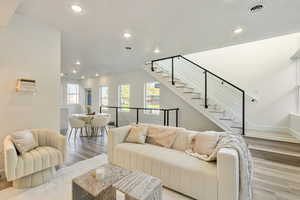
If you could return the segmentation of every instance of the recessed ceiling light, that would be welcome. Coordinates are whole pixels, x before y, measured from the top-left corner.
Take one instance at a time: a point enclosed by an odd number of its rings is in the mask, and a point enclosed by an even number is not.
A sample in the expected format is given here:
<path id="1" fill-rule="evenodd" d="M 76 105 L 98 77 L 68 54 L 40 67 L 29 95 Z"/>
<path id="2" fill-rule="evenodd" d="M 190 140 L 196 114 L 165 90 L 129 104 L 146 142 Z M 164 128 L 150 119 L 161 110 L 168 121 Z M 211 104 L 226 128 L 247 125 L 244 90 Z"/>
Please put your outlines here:
<path id="1" fill-rule="evenodd" d="M 80 65 L 81 64 L 79 60 L 78 62 L 77 60 L 76 65 Z"/>
<path id="2" fill-rule="evenodd" d="M 97 73 L 94 75 L 97 77 L 100 75 Z"/>
<path id="3" fill-rule="evenodd" d="M 74 12 L 77 13 L 81 13 L 82 12 L 82 8 L 78 5 L 72 5 L 71 7 Z"/>
<path id="4" fill-rule="evenodd" d="M 81 76 L 81 79 L 85 79 L 85 76 Z"/>
<path id="5" fill-rule="evenodd" d="M 127 39 L 131 37 L 131 34 L 126 32 L 126 33 L 123 34 L 124 38 L 128 38 Z"/>
<path id="6" fill-rule="evenodd" d="M 157 47 L 154 51 L 155 54 L 156 52 L 156 54 L 160 53 L 160 51 Z"/>
<path id="7" fill-rule="evenodd" d="M 78 73 L 76 72 L 78 71 L 74 69 L 72 72 L 74 74 Z"/>
<path id="8" fill-rule="evenodd" d="M 239 34 L 243 32 L 243 29 L 240 27 L 236 28 L 233 32 L 236 34 Z"/>
<path id="9" fill-rule="evenodd" d="M 60 76 L 63 77 L 64 75 L 64 73 L 60 73 Z"/>

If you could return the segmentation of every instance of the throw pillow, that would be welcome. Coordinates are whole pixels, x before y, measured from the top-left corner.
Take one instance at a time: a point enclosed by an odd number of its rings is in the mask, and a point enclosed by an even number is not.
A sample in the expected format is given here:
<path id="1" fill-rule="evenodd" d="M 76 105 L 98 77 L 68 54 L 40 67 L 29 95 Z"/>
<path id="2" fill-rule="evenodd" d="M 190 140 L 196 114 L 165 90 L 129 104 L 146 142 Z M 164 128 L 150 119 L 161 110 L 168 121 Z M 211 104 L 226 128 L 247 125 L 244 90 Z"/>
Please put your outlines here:
<path id="1" fill-rule="evenodd" d="M 29 151 L 38 146 L 32 133 L 30 130 L 25 130 L 21 131 L 18 131 L 12 134 L 11 133 L 11 138 L 16 148 L 20 154 L 22 154 Z"/>
<path id="2" fill-rule="evenodd" d="M 170 148 L 173 144 L 176 138 L 176 129 L 168 128 L 158 128 L 152 127 L 148 129 L 148 137 L 147 142 L 151 144 L 160 146 L 168 148 Z"/>
<path id="3" fill-rule="evenodd" d="M 192 139 L 192 151 L 201 155 L 209 155 L 215 150 L 219 137 L 219 133 L 215 132 L 203 132 L 196 134 Z"/>
<path id="4" fill-rule="evenodd" d="M 135 143 L 144 144 L 146 139 L 147 131 L 147 127 L 141 126 L 132 126 L 127 137 L 125 141 L 131 143 Z"/>

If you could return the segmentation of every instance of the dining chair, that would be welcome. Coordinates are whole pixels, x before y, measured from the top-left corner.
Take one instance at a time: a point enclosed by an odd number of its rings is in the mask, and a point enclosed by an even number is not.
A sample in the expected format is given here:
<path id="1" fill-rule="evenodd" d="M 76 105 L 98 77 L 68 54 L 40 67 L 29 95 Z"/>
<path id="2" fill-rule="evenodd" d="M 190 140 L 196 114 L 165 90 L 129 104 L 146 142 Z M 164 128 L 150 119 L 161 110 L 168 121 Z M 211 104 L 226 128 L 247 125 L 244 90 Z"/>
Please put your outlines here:
<path id="1" fill-rule="evenodd" d="M 74 129 L 75 129 L 74 138 L 75 139 L 76 139 L 77 133 L 80 128 L 80 133 L 82 136 L 83 132 L 84 127 L 86 130 L 86 125 L 85 121 L 78 119 L 74 117 L 70 117 L 69 120 L 71 129 L 69 133 L 68 140 L 69 140 L 72 134 Z"/>
<path id="2" fill-rule="evenodd" d="M 93 128 L 93 132 L 97 137 L 97 135 L 100 129 L 101 134 L 99 135 L 102 135 L 102 130 L 104 129 L 107 135 L 108 133 L 107 126 L 110 120 L 111 116 L 108 114 L 106 115 L 99 115 L 94 117 L 94 119 L 92 119 L 91 124 L 92 130 Z"/>

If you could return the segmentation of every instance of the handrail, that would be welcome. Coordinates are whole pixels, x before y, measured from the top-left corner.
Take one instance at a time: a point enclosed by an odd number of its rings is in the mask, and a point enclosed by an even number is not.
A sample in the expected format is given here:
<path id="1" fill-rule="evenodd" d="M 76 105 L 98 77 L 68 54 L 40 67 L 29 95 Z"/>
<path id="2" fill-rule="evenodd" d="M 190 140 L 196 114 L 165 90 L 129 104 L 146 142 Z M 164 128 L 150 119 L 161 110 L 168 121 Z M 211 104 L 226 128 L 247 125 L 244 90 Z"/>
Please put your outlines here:
<path id="1" fill-rule="evenodd" d="M 203 70 L 204 71 L 205 79 L 205 83 L 204 81 L 205 87 L 205 94 L 204 103 L 206 110 L 208 107 L 208 81 L 207 83 L 208 74 L 212 75 L 217 78 L 221 80 L 223 82 L 231 86 L 236 89 L 242 93 L 242 130 L 243 136 L 245 133 L 245 91 L 234 84 L 226 80 L 212 72 L 203 67 L 196 63 L 181 55 L 175 55 L 177 56 L 172 56 L 158 59 L 154 60 L 151 61 L 151 70 L 154 71 L 154 63 L 160 61 L 171 59 L 172 63 L 171 62 L 172 78 L 172 85 L 175 85 L 174 76 L 174 58 L 181 58 L 192 64 L 197 67 Z M 255 100 L 254 99 L 253 97 L 251 101 Z"/>
<path id="2" fill-rule="evenodd" d="M 226 83 L 237 89 L 242 92 L 245 90 L 243 90 L 237 86 L 231 83 L 224 79 L 212 72 L 208 70 L 196 63 L 192 61 L 181 55 L 175 55 L 177 56 L 172 56 L 159 59 L 153 60 L 152 63 L 165 60 L 174 58 L 178 58 L 178 57 L 182 58 L 198 67 L 199 68 L 200 68 L 205 71 L 221 80 Z"/>
<path id="3" fill-rule="evenodd" d="M 110 108 L 115 109 L 116 115 L 116 127 L 118 127 L 118 113 L 119 109 L 123 109 L 136 110 L 136 124 L 140 123 L 139 122 L 139 111 L 142 110 L 152 110 L 163 111 L 164 122 L 164 126 L 169 126 L 169 113 L 172 111 L 176 111 L 176 126 L 177 128 L 179 124 L 178 120 L 179 108 L 153 108 L 137 107 L 133 107 L 115 106 L 110 106 L 100 105 L 100 113 L 102 113 L 102 108 Z"/>

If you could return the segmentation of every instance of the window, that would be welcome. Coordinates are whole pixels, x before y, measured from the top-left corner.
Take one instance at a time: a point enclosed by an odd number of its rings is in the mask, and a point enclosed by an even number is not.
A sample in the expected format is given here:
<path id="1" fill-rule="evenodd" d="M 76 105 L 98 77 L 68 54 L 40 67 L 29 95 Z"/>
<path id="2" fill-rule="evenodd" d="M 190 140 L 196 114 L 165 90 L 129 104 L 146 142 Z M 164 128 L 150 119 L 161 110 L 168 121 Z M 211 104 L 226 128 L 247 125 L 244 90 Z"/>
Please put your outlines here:
<path id="1" fill-rule="evenodd" d="M 79 104 L 79 85 L 77 84 L 67 84 L 67 104 Z"/>
<path id="2" fill-rule="evenodd" d="M 120 84 L 118 93 L 119 95 L 119 103 L 118 103 L 120 107 L 129 107 L 130 105 L 130 85 L 126 84 L 127 85 L 121 85 Z M 121 109 L 121 111 L 129 111 L 129 109 Z"/>
<path id="3" fill-rule="evenodd" d="M 99 105 L 109 106 L 108 105 L 108 87 L 106 86 L 101 86 L 99 89 Z"/>
<path id="4" fill-rule="evenodd" d="M 145 84 L 145 98 L 144 96 L 145 102 L 145 108 L 160 108 L 160 83 L 158 82 L 150 82 Z M 152 114 L 156 114 L 158 115 L 160 111 L 158 110 L 145 110 L 145 113 Z"/>

